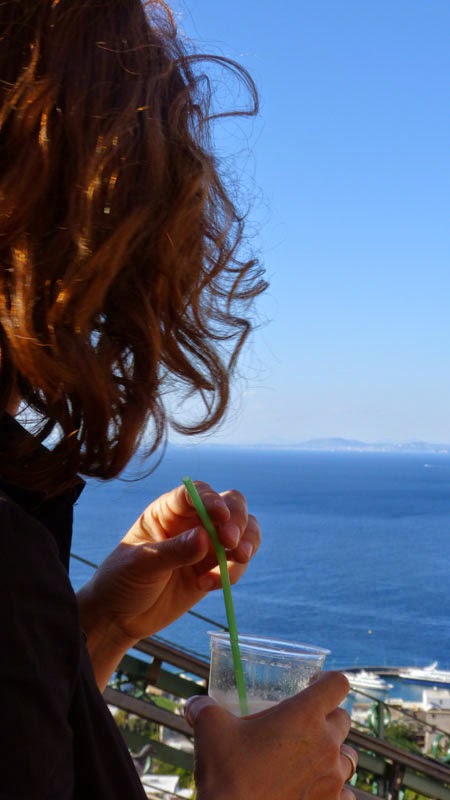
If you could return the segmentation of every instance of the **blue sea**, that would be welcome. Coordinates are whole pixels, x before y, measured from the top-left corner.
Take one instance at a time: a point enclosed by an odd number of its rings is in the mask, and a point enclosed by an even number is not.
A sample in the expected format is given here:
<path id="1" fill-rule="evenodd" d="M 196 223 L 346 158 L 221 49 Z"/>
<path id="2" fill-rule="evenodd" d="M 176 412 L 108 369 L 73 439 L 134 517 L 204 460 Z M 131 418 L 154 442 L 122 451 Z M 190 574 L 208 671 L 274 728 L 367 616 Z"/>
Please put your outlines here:
<path id="1" fill-rule="evenodd" d="M 332 650 L 326 667 L 425 665 L 437 660 L 441 668 L 450 669 L 450 612 L 448 594 L 450 566 L 450 456 L 445 454 L 331 453 L 202 446 L 170 447 L 157 471 L 140 481 L 89 482 L 76 507 L 73 552 L 97 564 L 112 548 L 149 502 L 161 493 L 177 485 L 185 475 L 211 483 L 216 489 L 239 488 L 247 497 L 250 510 L 258 516 L 263 532 L 263 544 L 243 578 L 233 590 L 239 630 L 323 645 Z M 162 637 L 207 656 L 209 623 L 188 615 L 160 633 Z M 224 625 L 225 615 L 221 593 L 211 593 L 194 610 Z M 71 576 L 75 588 L 93 573 L 91 568 L 72 559 Z"/>

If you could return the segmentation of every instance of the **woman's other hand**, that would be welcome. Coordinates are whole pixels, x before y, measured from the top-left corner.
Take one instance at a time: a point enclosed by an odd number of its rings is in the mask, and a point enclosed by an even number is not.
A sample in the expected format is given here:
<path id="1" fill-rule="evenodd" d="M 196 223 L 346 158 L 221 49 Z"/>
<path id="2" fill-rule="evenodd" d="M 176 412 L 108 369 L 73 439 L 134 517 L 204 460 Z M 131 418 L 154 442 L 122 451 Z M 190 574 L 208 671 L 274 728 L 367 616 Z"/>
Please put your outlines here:
<path id="1" fill-rule="evenodd" d="M 350 728 L 350 717 L 338 706 L 349 691 L 348 680 L 341 673 L 326 672 L 304 691 L 272 708 L 255 715 L 239 719 L 221 708 L 206 696 L 193 697 L 186 705 L 186 717 L 193 727 L 195 736 L 195 772 L 198 800 L 241 798 L 248 800 L 322 800 L 356 800 L 351 789 L 345 785 L 352 773 L 351 758 L 357 764 L 357 754 L 350 746 L 344 745 L 347 756 L 343 755 L 341 748 Z"/>

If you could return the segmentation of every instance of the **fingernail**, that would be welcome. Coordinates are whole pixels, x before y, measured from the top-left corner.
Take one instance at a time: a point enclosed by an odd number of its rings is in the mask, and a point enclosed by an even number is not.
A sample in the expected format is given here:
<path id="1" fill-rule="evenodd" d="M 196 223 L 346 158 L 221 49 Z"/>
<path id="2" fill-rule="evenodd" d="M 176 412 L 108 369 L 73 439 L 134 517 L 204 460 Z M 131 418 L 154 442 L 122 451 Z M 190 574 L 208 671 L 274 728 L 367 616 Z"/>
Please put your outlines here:
<path id="1" fill-rule="evenodd" d="M 240 546 L 239 547 L 241 551 L 248 560 L 250 559 L 253 553 L 253 545 L 249 542 L 241 542 Z"/>
<path id="2" fill-rule="evenodd" d="M 223 540 L 226 547 L 234 549 L 238 544 L 240 536 L 240 530 L 235 523 L 227 523 L 221 526 L 221 531 Z"/>
<path id="3" fill-rule="evenodd" d="M 200 528 L 199 527 L 195 527 L 189 531 L 185 534 L 185 542 L 189 543 L 189 544 L 195 541 L 195 540 L 198 536 Z"/>
<path id="4" fill-rule="evenodd" d="M 227 517 L 230 517 L 230 511 L 224 500 L 219 498 L 214 501 L 214 507 L 219 510 L 223 512 L 226 512 Z"/>

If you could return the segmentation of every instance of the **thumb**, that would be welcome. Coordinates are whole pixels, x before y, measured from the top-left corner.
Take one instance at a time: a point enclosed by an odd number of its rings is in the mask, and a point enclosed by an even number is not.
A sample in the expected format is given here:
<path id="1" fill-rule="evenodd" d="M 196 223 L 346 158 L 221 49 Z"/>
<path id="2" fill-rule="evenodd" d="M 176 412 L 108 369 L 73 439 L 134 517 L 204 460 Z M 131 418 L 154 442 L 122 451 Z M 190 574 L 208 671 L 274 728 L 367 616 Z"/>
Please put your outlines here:
<path id="1" fill-rule="evenodd" d="M 222 712 L 226 714 L 217 704 L 216 702 L 206 695 L 195 695 L 188 698 L 184 707 L 184 714 L 187 721 L 194 729 L 195 727 L 200 715 L 204 713 L 206 709 L 210 709 L 210 713 L 218 713 Z"/>
<path id="2" fill-rule="evenodd" d="M 153 559 L 155 553 L 157 553 L 157 563 L 158 571 L 172 570 L 181 567 L 196 564 L 204 558 L 208 551 L 208 540 L 206 532 L 201 528 L 195 528 L 177 536 L 164 540 L 152 545 L 150 549 L 149 556 Z"/>

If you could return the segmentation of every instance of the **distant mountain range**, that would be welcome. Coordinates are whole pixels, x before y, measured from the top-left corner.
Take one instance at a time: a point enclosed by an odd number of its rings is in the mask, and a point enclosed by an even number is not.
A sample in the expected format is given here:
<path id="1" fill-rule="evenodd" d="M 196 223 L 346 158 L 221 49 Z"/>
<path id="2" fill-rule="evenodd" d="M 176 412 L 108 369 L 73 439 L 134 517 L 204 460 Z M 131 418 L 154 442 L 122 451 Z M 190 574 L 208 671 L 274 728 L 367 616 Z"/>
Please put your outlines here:
<path id="1" fill-rule="evenodd" d="M 346 439 L 337 437 L 331 438 L 321 438 L 313 439 L 289 445 L 291 449 L 305 450 L 310 451 L 341 451 L 371 452 L 426 453 L 439 453 L 443 454 L 450 453 L 450 444 L 416 441 L 404 443 L 381 442 L 379 443 L 369 443 L 353 439 Z"/>
<path id="2" fill-rule="evenodd" d="M 331 437 L 329 438 L 315 438 L 298 442 L 290 442 L 285 439 L 263 441 L 251 443 L 214 442 L 206 440 L 203 445 L 222 448 L 235 448 L 269 450 L 294 450 L 315 452 L 354 452 L 397 453 L 450 454 L 450 443 L 433 443 L 421 441 L 401 442 L 366 442 L 355 439 L 347 439 L 339 437 Z M 197 446 L 189 442 L 184 441 L 180 443 L 172 442 L 170 446 L 181 447 Z"/>

